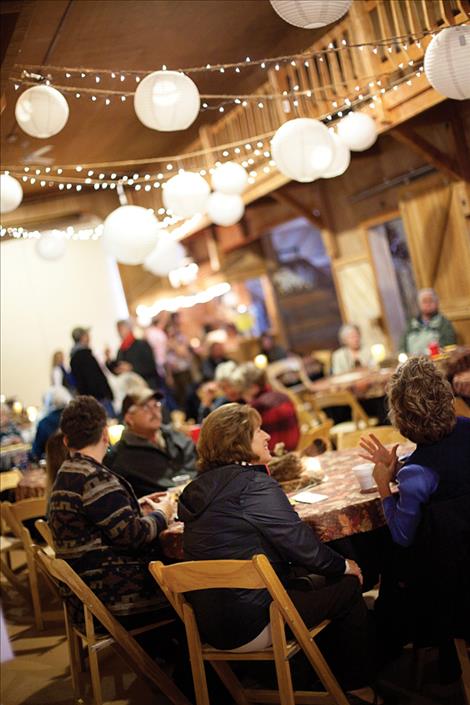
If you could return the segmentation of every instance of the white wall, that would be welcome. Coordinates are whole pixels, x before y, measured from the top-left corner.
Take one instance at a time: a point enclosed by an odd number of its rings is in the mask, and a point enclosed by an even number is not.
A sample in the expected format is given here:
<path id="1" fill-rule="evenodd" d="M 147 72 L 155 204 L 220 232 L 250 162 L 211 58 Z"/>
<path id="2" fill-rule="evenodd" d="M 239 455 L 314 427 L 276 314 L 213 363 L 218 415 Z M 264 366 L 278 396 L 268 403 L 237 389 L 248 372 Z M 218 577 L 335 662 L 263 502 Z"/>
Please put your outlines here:
<path id="1" fill-rule="evenodd" d="M 35 240 L 12 240 L 1 243 L 1 392 L 8 397 L 15 396 L 25 404 L 40 406 L 43 393 L 49 385 L 51 360 L 54 350 L 65 351 L 67 365 L 72 342 L 71 331 L 75 326 L 91 326 L 91 346 L 98 358 L 102 359 L 104 346 L 109 345 L 114 352 L 119 344 L 114 322 L 127 316 L 127 307 L 117 266 L 104 252 L 101 241 L 68 241 L 65 255 L 57 261 L 44 261 L 35 252 Z"/>

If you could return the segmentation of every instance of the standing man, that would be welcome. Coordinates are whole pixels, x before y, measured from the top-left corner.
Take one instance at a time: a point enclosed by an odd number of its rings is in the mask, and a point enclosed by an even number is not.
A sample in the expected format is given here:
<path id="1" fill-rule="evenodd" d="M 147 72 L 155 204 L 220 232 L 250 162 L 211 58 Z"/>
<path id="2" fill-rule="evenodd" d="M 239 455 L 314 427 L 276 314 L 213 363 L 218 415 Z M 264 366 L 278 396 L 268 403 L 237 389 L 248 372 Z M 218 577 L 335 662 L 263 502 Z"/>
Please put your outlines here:
<path id="1" fill-rule="evenodd" d="M 72 336 L 74 343 L 71 352 L 70 363 L 72 373 L 75 379 L 78 394 L 83 395 L 89 395 L 95 397 L 105 408 L 108 416 L 114 417 L 114 410 L 112 404 L 113 394 L 104 373 L 89 347 L 90 338 L 89 333 L 89 328 L 77 327 L 72 330 Z"/>
<path id="2" fill-rule="evenodd" d="M 157 371 L 152 349 L 147 341 L 136 339 L 133 333 L 131 323 L 127 320 L 122 320 L 117 323 L 118 333 L 121 339 L 121 344 L 118 352 L 117 359 L 118 363 L 125 362 L 131 365 L 133 371 L 143 378 L 149 387 L 155 390 L 161 388 L 163 381 Z"/>
<path id="3" fill-rule="evenodd" d="M 456 343 L 456 334 L 451 322 L 438 311 L 439 300 L 435 291 L 430 288 L 423 288 L 418 293 L 418 299 L 419 315 L 410 320 L 400 342 L 400 351 L 410 355 L 429 354 L 428 345 L 436 342 L 441 348 Z"/>

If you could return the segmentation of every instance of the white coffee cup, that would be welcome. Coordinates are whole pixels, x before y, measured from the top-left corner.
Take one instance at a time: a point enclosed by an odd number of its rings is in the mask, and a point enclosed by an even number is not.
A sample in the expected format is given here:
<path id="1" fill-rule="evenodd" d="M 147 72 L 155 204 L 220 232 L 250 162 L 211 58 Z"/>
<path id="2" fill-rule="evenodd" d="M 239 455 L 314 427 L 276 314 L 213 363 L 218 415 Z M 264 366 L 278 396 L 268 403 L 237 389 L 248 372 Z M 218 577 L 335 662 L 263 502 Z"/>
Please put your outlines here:
<path id="1" fill-rule="evenodd" d="M 372 474 L 373 473 L 374 465 L 373 463 L 364 463 L 354 466 L 352 469 L 359 483 L 361 490 L 364 491 L 369 490 L 375 488 L 376 484 Z"/>

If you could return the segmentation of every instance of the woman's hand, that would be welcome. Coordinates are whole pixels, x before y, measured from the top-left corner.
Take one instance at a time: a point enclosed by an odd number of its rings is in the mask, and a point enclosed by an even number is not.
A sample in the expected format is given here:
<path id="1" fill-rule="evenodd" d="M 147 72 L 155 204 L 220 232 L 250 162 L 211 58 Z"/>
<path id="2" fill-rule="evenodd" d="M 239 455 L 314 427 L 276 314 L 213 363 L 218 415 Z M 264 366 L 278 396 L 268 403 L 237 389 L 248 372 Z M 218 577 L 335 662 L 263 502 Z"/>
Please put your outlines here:
<path id="1" fill-rule="evenodd" d="M 154 511 L 159 511 L 164 514 L 168 524 L 172 520 L 176 513 L 176 501 L 168 497 L 165 492 L 165 496 L 156 501 L 153 500 L 150 496 L 146 496 L 139 499 L 139 503 L 141 506 L 142 511 L 145 516 Z"/>
<path id="2" fill-rule="evenodd" d="M 361 437 L 359 445 L 366 452 L 360 453 L 360 457 L 375 464 L 382 463 L 389 466 L 394 462 L 395 466 L 398 462 L 397 451 L 399 444 L 396 444 L 390 452 L 387 449 L 375 435 L 371 433 L 370 435 Z"/>
<path id="3" fill-rule="evenodd" d="M 395 480 L 396 472 L 396 464 L 392 462 L 389 466 L 381 462 L 377 462 L 373 471 L 373 477 L 376 483 L 381 498 L 383 498 L 391 495 L 390 488 L 390 483 Z"/>
<path id="4" fill-rule="evenodd" d="M 346 559 L 346 567 L 345 574 L 350 574 L 356 576 L 362 587 L 363 583 L 363 578 L 361 570 L 358 564 L 354 561 L 350 559 Z"/>

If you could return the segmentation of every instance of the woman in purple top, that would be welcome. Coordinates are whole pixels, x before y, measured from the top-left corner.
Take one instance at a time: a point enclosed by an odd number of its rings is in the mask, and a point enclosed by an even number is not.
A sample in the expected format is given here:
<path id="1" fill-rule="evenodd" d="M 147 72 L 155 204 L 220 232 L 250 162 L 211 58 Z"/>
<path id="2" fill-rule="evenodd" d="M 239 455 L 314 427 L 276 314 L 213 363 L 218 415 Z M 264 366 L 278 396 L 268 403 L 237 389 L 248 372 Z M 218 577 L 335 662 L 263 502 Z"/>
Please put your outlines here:
<path id="1" fill-rule="evenodd" d="M 397 445 L 391 451 L 387 450 L 373 434 L 360 440 L 365 453 L 361 456 L 375 463 L 373 474 L 382 500 L 385 517 L 394 542 L 405 547 L 412 545 L 421 519 L 424 505 L 470 495 L 470 418 L 456 417 L 453 402 L 453 393 L 449 383 L 431 360 L 425 357 L 413 357 L 398 368 L 393 377 L 388 391 L 391 421 L 401 434 L 417 444 L 417 449 L 402 461 L 397 458 Z M 392 495 L 389 484 L 396 481 L 399 487 L 399 495 Z"/>

